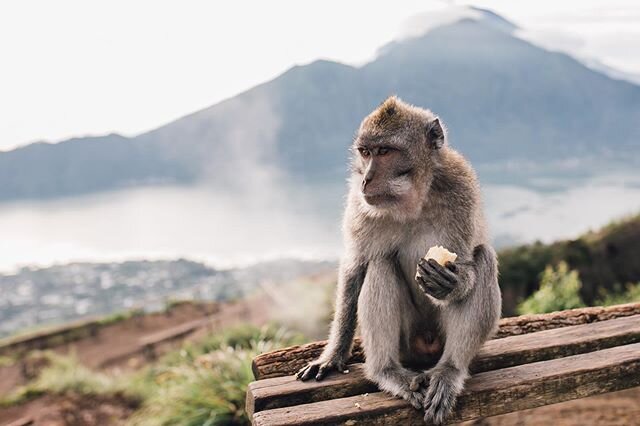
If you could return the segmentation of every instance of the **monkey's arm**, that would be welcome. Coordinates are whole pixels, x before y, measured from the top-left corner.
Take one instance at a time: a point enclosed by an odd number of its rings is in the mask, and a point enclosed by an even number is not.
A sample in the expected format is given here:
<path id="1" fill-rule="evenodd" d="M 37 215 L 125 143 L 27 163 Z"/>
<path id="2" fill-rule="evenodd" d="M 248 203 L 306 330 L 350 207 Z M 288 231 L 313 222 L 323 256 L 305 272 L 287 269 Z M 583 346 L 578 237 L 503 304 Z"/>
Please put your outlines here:
<path id="1" fill-rule="evenodd" d="M 452 272 L 456 263 L 443 267 L 428 261 L 422 269 L 427 277 L 425 287 L 439 287 L 435 282 L 442 283 L 441 287 L 450 288 L 449 293 L 436 303 L 441 303 L 441 329 L 445 335 L 445 343 L 442 356 L 436 366 L 414 378 L 410 386 L 410 390 L 417 390 L 426 384 L 427 391 L 424 402 L 426 422 L 441 424 L 450 413 L 468 375 L 469 365 L 481 346 L 496 329 L 500 313 L 501 300 L 498 284 L 497 260 L 493 248 L 484 244 L 474 247 L 471 264 L 461 261 L 460 272 Z M 462 275 L 467 268 L 472 269 L 471 280 L 468 275 Z M 449 283 L 457 280 L 454 284 Z"/>
<path id="2" fill-rule="evenodd" d="M 320 357 L 303 368 L 297 373 L 296 377 L 304 381 L 314 376 L 316 380 L 320 380 L 331 370 L 344 371 L 350 354 L 357 322 L 357 309 L 358 299 L 364 280 L 367 268 L 366 264 L 355 261 L 343 259 L 340 266 L 335 312 L 328 343 Z"/>

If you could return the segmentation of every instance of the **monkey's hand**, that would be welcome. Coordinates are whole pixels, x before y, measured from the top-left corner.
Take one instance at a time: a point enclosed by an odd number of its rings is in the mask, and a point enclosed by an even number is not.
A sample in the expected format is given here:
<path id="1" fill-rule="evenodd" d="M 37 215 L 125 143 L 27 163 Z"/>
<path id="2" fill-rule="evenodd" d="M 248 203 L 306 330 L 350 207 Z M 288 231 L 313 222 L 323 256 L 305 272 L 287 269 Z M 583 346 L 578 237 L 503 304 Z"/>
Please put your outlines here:
<path id="1" fill-rule="evenodd" d="M 421 259 L 417 266 L 416 282 L 425 293 L 439 300 L 445 299 L 454 289 L 458 284 L 459 280 L 458 273 L 458 269 L 454 262 L 446 262 L 444 267 L 433 259 Z"/>
<path id="2" fill-rule="evenodd" d="M 309 363 L 297 372 L 296 377 L 299 380 L 305 381 L 315 376 L 315 380 L 320 381 L 331 371 L 335 370 L 343 373 L 347 372 L 346 367 L 346 362 L 340 358 L 335 358 L 325 361 L 321 358 Z"/>

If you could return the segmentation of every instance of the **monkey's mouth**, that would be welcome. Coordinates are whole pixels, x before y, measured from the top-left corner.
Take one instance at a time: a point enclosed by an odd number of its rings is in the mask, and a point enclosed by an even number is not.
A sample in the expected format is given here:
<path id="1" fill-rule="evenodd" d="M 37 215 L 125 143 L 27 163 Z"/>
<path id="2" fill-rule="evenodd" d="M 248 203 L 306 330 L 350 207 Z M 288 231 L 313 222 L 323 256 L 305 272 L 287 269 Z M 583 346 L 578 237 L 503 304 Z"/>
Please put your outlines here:
<path id="1" fill-rule="evenodd" d="M 375 195 L 367 194 L 363 194 L 366 203 L 372 206 L 380 206 L 393 203 L 395 201 L 395 197 L 387 194 L 373 194 Z"/>

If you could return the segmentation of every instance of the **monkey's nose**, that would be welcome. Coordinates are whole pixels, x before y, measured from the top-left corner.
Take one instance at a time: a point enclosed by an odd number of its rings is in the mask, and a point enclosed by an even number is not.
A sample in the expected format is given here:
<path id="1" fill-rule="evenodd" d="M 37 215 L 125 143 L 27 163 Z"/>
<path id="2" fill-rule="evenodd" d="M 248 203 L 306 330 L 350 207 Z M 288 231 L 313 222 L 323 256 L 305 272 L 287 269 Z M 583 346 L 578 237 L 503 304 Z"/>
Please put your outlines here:
<path id="1" fill-rule="evenodd" d="M 365 177 L 362 181 L 362 189 L 365 189 L 368 183 L 372 181 L 371 177 Z"/>

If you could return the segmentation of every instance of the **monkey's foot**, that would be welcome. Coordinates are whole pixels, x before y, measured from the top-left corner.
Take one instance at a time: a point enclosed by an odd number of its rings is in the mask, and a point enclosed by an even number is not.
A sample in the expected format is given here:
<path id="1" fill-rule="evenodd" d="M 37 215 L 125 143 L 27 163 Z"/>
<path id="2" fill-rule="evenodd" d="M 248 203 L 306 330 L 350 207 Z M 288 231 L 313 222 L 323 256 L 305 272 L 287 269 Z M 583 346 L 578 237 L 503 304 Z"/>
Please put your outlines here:
<path id="1" fill-rule="evenodd" d="M 439 300 L 444 299 L 454 290 L 458 283 L 457 267 L 455 263 L 447 262 L 445 267 L 441 265 L 433 259 L 421 259 L 417 266 L 416 282 L 425 293 Z"/>
<path id="2" fill-rule="evenodd" d="M 409 390 L 401 392 L 401 394 L 397 395 L 411 404 L 415 408 L 419 410 L 423 408 L 426 395 L 425 396 L 426 392 L 423 388 L 415 392 Z"/>
<path id="3" fill-rule="evenodd" d="M 426 394 L 426 390 L 421 388 L 416 389 L 415 391 L 411 389 L 411 384 L 414 377 L 418 374 L 408 370 L 394 369 L 381 372 L 379 375 L 373 377 L 372 380 L 377 384 L 379 388 L 393 395 L 401 398 L 410 403 L 414 408 L 419 409 L 423 408 Z"/>
<path id="4" fill-rule="evenodd" d="M 464 381 L 465 375 L 457 369 L 450 368 L 432 371 L 424 402 L 425 415 L 424 419 L 426 423 L 441 424 L 445 422 L 446 418 L 452 411 L 455 405 L 457 397 L 461 391 Z"/>
<path id="5" fill-rule="evenodd" d="M 423 371 L 423 372 L 416 375 L 411 381 L 409 385 L 410 390 L 415 392 L 422 388 L 423 387 L 427 387 L 430 377 L 430 372 L 428 371 Z"/>
<path id="6" fill-rule="evenodd" d="M 341 372 L 346 372 L 346 363 L 341 360 L 335 359 L 325 362 L 318 360 L 314 361 L 308 364 L 297 372 L 296 379 L 305 381 L 313 377 L 318 381 L 323 379 L 326 375 L 328 373 L 335 370 Z"/>

